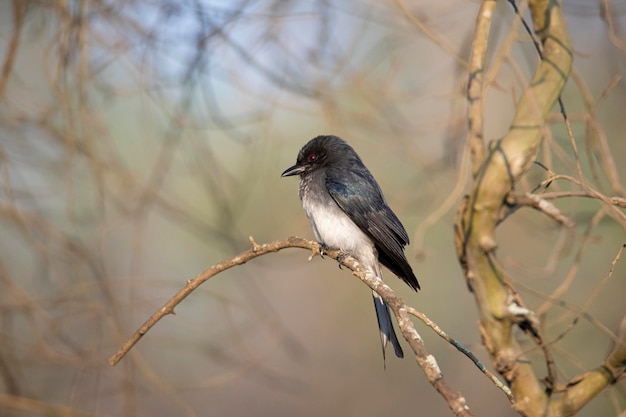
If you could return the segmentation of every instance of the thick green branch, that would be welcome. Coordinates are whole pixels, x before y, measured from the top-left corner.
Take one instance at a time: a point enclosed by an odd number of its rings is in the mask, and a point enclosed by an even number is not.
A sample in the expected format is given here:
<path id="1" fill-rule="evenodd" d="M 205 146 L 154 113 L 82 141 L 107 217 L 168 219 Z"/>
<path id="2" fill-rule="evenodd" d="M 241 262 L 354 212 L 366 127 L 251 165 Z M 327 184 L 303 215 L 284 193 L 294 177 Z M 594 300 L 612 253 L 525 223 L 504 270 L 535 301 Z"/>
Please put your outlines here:
<path id="1" fill-rule="evenodd" d="M 516 181 L 534 161 L 538 153 L 546 117 L 561 93 L 572 68 L 572 48 L 560 5 L 556 1 L 536 0 L 529 3 L 535 29 L 540 38 L 542 47 L 542 58 L 529 86 L 519 101 L 514 118 L 508 133 L 501 139 L 491 143 L 484 159 L 474 158 L 474 181 L 470 195 L 459 212 L 455 226 L 457 249 L 469 285 L 475 296 L 480 313 L 481 329 L 484 342 L 497 369 L 504 376 L 511 387 L 516 399 L 516 408 L 522 415 L 533 416 L 545 415 L 549 398 L 529 362 L 525 360 L 522 350 L 513 335 L 513 328 L 522 321 L 529 323 L 533 321 L 515 292 L 504 280 L 494 262 L 494 251 L 497 245 L 494 234 L 507 196 L 512 190 Z M 484 61 L 484 46 L 481 39 L 475 39 L 473 45 L 482 48 L 472 54 Z M 483 134 L 470 124 L 470 140 L 474 141 Z M 472 68 L 484 68 L 484 62 L 472 62 Z M 484 36 L 484 31 L 476 30 L 475 37 Z M 475 124 L 477 115 L 470 114 L 470 120 Z M 490 1 L 484 0 L 481 14 Z M 472 73 L 470 79 L 470 86 L 476 75 Z M 473 144 L 473 149 L 480 149 L 479 145 Z M 470 96 L 470 107 L 474 106 Z"/>
<path id="2" fill-rule="evenodd" d="M 484 87 L 485 61 L 491 24 L 496 4 L 496 0 L 486 0 L 482 2 L 476 21 L 476 27 L 473 39 L 469 64 L 469 76 L 467 90 L 467 99 L 469 104 L 468 117 L 468 125 L 469 135 L 468 139 L 470 148 L 473 168 L 473 174 L 476 175 L 476 170 L 481 166 L 485 159 L 486 148 L 483 137 L 484 99 Z"/>

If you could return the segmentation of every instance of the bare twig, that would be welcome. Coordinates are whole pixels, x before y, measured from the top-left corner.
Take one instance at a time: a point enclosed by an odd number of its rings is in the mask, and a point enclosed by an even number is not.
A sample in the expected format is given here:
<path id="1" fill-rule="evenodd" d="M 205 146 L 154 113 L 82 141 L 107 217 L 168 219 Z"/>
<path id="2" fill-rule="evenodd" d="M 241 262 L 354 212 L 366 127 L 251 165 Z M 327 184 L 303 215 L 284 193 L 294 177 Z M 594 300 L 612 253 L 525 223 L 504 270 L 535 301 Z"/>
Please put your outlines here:
<path id="1" fill-rule="evenodd" d="M 554 192 L 544 193 L 540 196 L 546 200 L 562 198 L 567 197 L 578 197 L 599 199 L 598 193 L 593 193 L 583 190 L 578 191 L 572 191 Z M 618 207 L 622 208 L 626 208 L 626 198 L 620 197 L 607 197 L 609 203 Z"/>
<path id="2" fill-rule="evenodd" d="M 411 307 L 407 307 L 407 312 L 420 320 L 427 326 L 433 330 L 438 335 L 470 359 L 483 374 L 493 382 L 496 387 L 503 391 L 511 403 L 513 404 L 515 400 L 511 391 L 510 388 L 500 381 L 492 372 L 487 369 L 473 353 L 457 340 L 451 337 L 434 322 L 423 313 Z"/>
<path id="3" fill-rule="evenodd" d="M 573 191 L 573 196 L 578 196 L 592 198 L 599 200 L 604 203 L 606 213 L 614 219 L 626 230 L 626 214 L 617 209 L 623 207 L 626 199 L 619 197 L 609 197 L 601 193 L 588 185 L 582 183 L 575 178 L 568 175 L 559 174 L 557 175 L 553 175 L 544 181 L 545 184 L 557 180 L 567 180 L 577 185 L 583 189 L 579 192 Z M 558 193 L 557 196 L 562 197 L 566 196 L 566 194 Z M 542 195 L 545 199 L 549 193 Z"/>
<path id="4" fill-rule="evenodd" d="M 507 202 L 512 205 L 527 206 L 531 207 L 543 213 L 565 227 L 570 228 L 575 227 L 575 222 L 569 217 L 565 215 L 552 203 L 546 200 L 542 195 L 528 193 L 523 195 L 510 195 Z"/>

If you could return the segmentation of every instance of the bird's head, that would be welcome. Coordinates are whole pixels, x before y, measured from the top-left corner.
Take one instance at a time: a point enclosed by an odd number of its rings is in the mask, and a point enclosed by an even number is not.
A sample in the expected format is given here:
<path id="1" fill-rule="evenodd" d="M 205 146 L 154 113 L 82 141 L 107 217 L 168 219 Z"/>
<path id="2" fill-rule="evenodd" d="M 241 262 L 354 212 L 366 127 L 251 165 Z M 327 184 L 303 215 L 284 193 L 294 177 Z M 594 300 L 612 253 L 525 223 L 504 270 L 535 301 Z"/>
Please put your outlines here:
<path id="1" fill-rule="evenodd" d="M 283 177 L 297 175 L 303 175 L 324 167 L 336 167 L 346 163 L 350 163 L 350 160 L 358 157 L 354 150 L 344 141 L 340 138 L 336 136 L 318 136 L 307 143 L 300 151 L 297 158 L 296 164 L 284 171 L 281 175 Z"/>

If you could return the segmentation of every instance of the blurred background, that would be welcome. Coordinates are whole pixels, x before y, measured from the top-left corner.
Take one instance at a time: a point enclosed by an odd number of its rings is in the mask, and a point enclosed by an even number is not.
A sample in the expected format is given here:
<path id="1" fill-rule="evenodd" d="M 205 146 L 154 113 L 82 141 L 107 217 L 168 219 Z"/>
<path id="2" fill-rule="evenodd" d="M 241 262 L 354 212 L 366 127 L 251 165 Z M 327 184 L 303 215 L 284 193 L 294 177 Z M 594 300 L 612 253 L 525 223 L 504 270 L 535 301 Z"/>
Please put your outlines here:
<path id="1" fill-rule="evenodd" d="M 296 235 L 313 238 L 297 194 L 298 181 L 279 174 L 294 163 L 299 147 L 317 134 L 338 134 L 360 153 L 413 239 L 406 252 L 423 288 L 417 295 L 388 272 L 387 281 L 410 304 L 426 314 L 492 368 L 481 342 L 473 296 L 469 293 L 453 247 L 453 219 L 469 180 L 465 155 L 467 64 L 479 1 L 446 1 L 152 0 L 4 1 L 0 3 L 0 414 L 7 416 L 187 416 L 452 415 L 410 356 L 400 361 L 390 353 L 384 370 L 370 289 L 330 259 L 307 261 L 309 252 L 293 249 L 267 255 L 214 277 L 193 293 L 170 315 L 157 324 L 115 368 L 106 360 L 157 309 L 192 278 L 211 265 L 249 248 L 248 235 L 261 243 Z M 624 240 L 624 230 L 595 200 L 559 199 L 558 206 L 578 223 L 570 233 L 532 209 L 521 209 L 498 228 L 499 258 L 529 308 L 538 309 L 560 284 L 568 288 L 547 311 L 544 330 L 552 345 L 562 382 L 601 363 L 610 345 L 612 335 L 625 313 L 626 269 L 623 258 L 609 277 L 610 266 Z M 575 71 L 563 96 L 581 156 L 582 169 L 593 186 L 611 196 L 624 192 L 618 185 L 625 176 L 626 132 L 626 2 L 619 0 L 567 0 L 564 6 L 575 50 Z M 498 2 L 491 38 L 485 122 L 487 140 L 506 134 L 515 105 L 537 63 L 537 53 L 508 2 Z M 505 397 L 463 356 L 418 322 L 417 327 L 452 387 L 463 393 L 475 415 L 515 416 Z M 574 152 L 556 107 L 539 160 L 556 172 L 575 176 Z M 626 405 L 626 387 L 623 382 L 600 394 L 581 415 L 619 415 Z M 613 179 L 596 159 L 599 136 L 616 162 Z M 540 167 L 532 167 L 517 191 L 529 191 L 547 176 Z M 533 344 L 519 334 L 542 377 L 546 365 Z M 554 192 L 576 189 L 566 182 L 552 185 Z"/>

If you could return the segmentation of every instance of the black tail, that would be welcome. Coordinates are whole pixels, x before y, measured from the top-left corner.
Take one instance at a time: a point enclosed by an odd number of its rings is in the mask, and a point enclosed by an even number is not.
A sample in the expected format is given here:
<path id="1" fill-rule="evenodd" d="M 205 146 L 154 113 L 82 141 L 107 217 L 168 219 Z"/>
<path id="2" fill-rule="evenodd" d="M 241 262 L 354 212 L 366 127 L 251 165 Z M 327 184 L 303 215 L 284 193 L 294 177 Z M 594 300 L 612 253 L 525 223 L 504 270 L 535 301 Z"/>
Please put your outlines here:
<path id="1" fill-rule="evenodd" d="M 390 341 L 394 348 L 395 355 L 399 358 L 403 358 L 404 354 L 394 330 L 389 307 L 377 293 L 373 291 L 373 298 L 379 327 L 382 346 L 383 360 L 385 360 L 385 352 L 388 342 Z"/>

